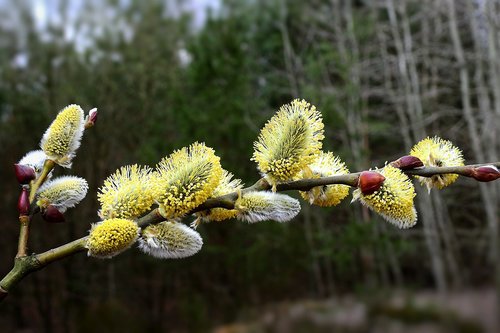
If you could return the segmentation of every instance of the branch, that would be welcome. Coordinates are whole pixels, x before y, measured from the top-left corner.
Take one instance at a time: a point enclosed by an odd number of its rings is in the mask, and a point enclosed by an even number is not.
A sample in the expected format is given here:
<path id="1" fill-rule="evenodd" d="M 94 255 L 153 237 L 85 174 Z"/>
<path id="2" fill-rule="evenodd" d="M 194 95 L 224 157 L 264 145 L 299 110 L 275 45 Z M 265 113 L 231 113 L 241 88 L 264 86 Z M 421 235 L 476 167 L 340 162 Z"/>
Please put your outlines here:
<path id="1" fill-rule="evenodd" d="M 352 187 L 357 187 L 359 176 L 361 172 L 335 176 L 312 179 L 304 179 L 282 183 L 276 186 L 276 191 L 278 192 L 294 190 L 307 191 L 315 187 L 328 185 L 339 184 L 348 185 Z M 441 174 L 456 174 L 468 177 L 472 177 L 472 169 L 477 167 L 491 165 L 500 168 L 500 162 L 489 163 L 452 167 L 424 167 L 416 169 L 402 171 L 407 175 L 429 177 Z M 209 199 L 205 202 L 191 211 L 193 213 L 205 210 L 219 207 L 229 209 L 234 209 L 234 204 L 238 196 L 238 192 L 233 192 L 220 197 Z M 263 178 L 251 186 L 242 190 L 242 192 L 270 190 L 272 186 Z"/>
<path id="2" fill-rule="evenodd" d="M 7 296 L 8 292 L 27 275 L 32 272 L 39 270 L 51 263 L 73 255 L 86 250 L 85 246 L 88 236 L 86 236 L 45 252 L 16 258 L 14 266 L 10 272 L 0 281 L 0 301 Z M 317 186 L 321 186 L 337 184 L 343 184 L 353 187 L 357 187 L 360 172 L 328 177 L 312 179 L 304 179 L 282 183 L 276 186 L 276 191 L 280 192 L 294 190 L 307 191 Z M 428 177 L 440 174 L 446 174 L 453 173 L 464 176 L 471 177 L 473 168 L 490 165 L 500 167 L 500 162 L 479 164 L 456 167 L 425 167 L 418 169 L 402 171 L 408 175 Z M 214 208 L 219 208 L 234 209 L 234 204 L 238 197 L 238 192 L 233 192 L 226 195 L 215 198 L 209 199 L 189 213 L 190 214 Z M 135 221 L 141 227 L 161 222 L 165 220 L 159 213 L 157 208 Z M 262 178 L 249 187 L 242 189 L 242 193 L 253 191 L 263 191 L 270 190 L 271 186 L 266 180 Z"/>

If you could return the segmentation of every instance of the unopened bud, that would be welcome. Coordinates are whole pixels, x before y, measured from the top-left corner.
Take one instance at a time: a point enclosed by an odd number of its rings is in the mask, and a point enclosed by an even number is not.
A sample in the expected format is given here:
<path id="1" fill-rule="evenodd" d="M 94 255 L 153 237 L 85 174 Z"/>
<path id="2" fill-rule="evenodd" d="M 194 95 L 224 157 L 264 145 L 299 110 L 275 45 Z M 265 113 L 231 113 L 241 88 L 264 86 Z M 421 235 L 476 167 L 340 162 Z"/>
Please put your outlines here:
<path id="1" fill-rule="evenodd" d="M 369 195 L 377 191 L 382 185 L 385 179 L 383 175 L 378 172 L 374 171 L 363 171 L 360 175 L 358 181 L 358 187 L 364 195 Z"/>
<path id="2" fill-rule="evenodd" d="M 21 185 L 29 184 L 32 179 L 33 181 L 36 177 L 35 169 L 32 167 L 28 165 L 16 164 L 14 164 L 15 174 L 18 181 Z"/>
<path id="3" fill-rule="evenodd" d="M 477 167 L 472 169 L 472 177 L 478 181 L 483 182 L 488 182 L 493 181 L 500 178 L 500 172 L 497 167 L 496 167 L 492 165 L 485 165 L 487 166 L 483 166 Z"/>
<path id="4" fill-rule="evenodd" d="M 24 186 L 18 200 L 18 210 L 20 215 L 25 215 L 25 216 L 29 214 L 30 203 L 29 200 L 29 194 L 27 188 L 24 188 Z"/>
<path id="5" fill-rule="evenodd" d="M 98 112 L 97 113 L 97 108 L 94 108 L 90 110 L 89 113 L 86 118 L 85 127 L 87 129 L 94 126 L 97 120 Z"/>
<path id="6" fill-rule="evenodd" d="M 423 162 L 417 157 L 409 155 L 406 155 L 390 163 L 390 165 L 401 170 L 409 170 L 414 169 L 423 168 L 424 166 Z"/>
<path id="7" fill-rule="evenodd" d="M 61 223 L 65 222 L 65 220 L 64 216 L 57 208 L 52 205 L 48 205 L 44 210 L 43 209 L 41 214 L 44 220 L 51 223 Z"/>

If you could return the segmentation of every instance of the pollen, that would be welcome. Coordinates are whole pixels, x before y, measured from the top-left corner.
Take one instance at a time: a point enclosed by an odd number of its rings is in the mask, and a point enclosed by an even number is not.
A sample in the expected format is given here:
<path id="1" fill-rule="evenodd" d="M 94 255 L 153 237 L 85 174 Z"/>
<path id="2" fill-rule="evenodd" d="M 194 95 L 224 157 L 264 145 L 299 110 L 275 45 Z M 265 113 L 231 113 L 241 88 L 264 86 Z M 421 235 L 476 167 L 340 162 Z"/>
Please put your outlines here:
<path id="1" fill-rule="evenodd" d="M 241 191 L 239 197 L 235 203 L 235 207 L 238 211 L 237 218 L 244 221 L 251 223 L 262 221 L 271 220 L 279 222 L 287 222 L 294 218 L 299 213 L 301 208 L 299 201 L 287 195 L 278 193 L 263 191 L 253 191 L 241 194 Z"/>
<path id="2" fill-rule="evenodd" d="M 257 162 L 259 170 L 266 179 L 272 184 L 274 190 L 277 183 L 291 180 L 305 167 L 316 159 L 322 147 L 322 139 L 324 139 L 322 118 L 320 112 L 315 107 L 303 100 L 295 99 L 289 104 L 283 105 L 280 109 L 266 124 L 259 134 L 258 140 L 254 144 L 254 152 L 252 160 Z"/>
<path id="3" fill-rule="evenodd" d="M 192 226 L 196 228 L 201 222 L 219 221 L 223 221 L 228 219 L 235 218 L 238 212 L 236 209 L 213 208 L 208 210 L 207 210 L 196 213 L 198 218 Z M 228 194 L 236 191 L 241 189 L 243 185 L 240 179 L 233 179 L 233 174 L 223 169 L 223 173 L 218 185 L 213 192 L 210 198 L 214 198 Z"/>
<path id="4" fill-rule="evenodd" d="M 370 195 L 364 195 L 360 189 L 356 189 L 353 194 L 353 201 L 358 199 L 366 206 L 383 217 L 384 219 L 400 228 L 404 229 L 409 228 L 415 225 L 417 220 L 417 213 L 414 206 L 413 200 L 416 194 L 411 180 L 400 170 L 391 166 L 387 166 L 379 171 L 385 178 L 385 180 L 380 188 Z"/>
<path id="5" fill-rule="evenodd" d="M 40 146 L 47 156 L 58 164 L 67 168 L 71 167 L 71 162 L 80 144 L 84 129 L 84 112 L 80 106 L 72 104 L 60 111 L 56 118 L 46 131 L 41 141 Z"/>
<path id="6" fill-rule="evenodd" d="M 203 240 L 198 232 L 181 223 L 173 221 L 165 221 L 155 225 L 151 225 L 144 229 L 138 241 L 140 250 L 145 253 L 157 258 L 167 259 L 170 258 L 183 258 L 191 256 L 198 252 L 201 248 L 203 244 Z"/>
<path id="7" fill-rule="evenodd" d="M 117 218 L 134 219 L 149 211 L 154 202 L 155 187 L 150 168 L 136 165 L 122 167 L 106 179 L 98 194 L 98 199 L 101 205 L 101 209 L 99 215 L 103 218 Z"/>
<path id="8" fill-rule="evenodd" d="M 331 152 L 321 152 L 316 161 L 311 164 L 299 174 L 299 178 L 317 178 L 348 174 L 349 171 L 343 162 Z M 300 194 L 304 200 L 308 200 L 311 204 L 323 207 L 326 207 L 338 205 L 349 193 L 349 186 L 345 185 L 335 184 L 315 187 L 308 191 L 301 191 Z"/>
<path id="9" fill-rule="evenodd" d="M 202 143 L 193 143 L 192 145 L 183 148 L 174 152 L 160 161 L 158 165 L 155 179 L 156 185 L 156 190 L 155 199 L 160 205 L 160 211 L 165 218 L 175 218 L 183 216 L 210 197 L 219 183 L 223 174 L 223 170 L 220 164 L 220 158 L 216 156 L 214 150 L 206 146 Z"/>
<path id="10" fill-rule="evenodd" d="M 36 202 L 39 207 L 46 208 L 50 205 L 55 206 L 62 214 L 69 208 L 73 207 L 81 201 L 85 197 L 88 190 L 88 185 L 85 179 L 74 176 L 62 176 L 46 182 L 38 191 L 36 197 L 37 201 Z"/>
<path id="11" fill-rule="evenodd" d="M 453 145 L 450 141 L 436 137 L 423 139 L 412 148 L 410 155 L 417 157 L 423 162 L 425 166 L 442 167 L 464 166 L 464 161 L 461 150 Z M 432 188 L 443 189 L 457 180 L 458 176 L 457 174 L 443 174 L 430 177 L 415 176 L 422 185 L 426 185 L 429 191 Z"/>
<path id="12" fill-rule="evenodd" d="M 88 250 L 88 255 L 94 257 L 105 259 L 106 258 L 110 258 L 126 250 L 137 240 L 138 234 L 140 229 L 135 222 L 125 219 L 108 219 L 93 225 L 90 231 L 90 234 L 87 240 L 86 247 Z"/>

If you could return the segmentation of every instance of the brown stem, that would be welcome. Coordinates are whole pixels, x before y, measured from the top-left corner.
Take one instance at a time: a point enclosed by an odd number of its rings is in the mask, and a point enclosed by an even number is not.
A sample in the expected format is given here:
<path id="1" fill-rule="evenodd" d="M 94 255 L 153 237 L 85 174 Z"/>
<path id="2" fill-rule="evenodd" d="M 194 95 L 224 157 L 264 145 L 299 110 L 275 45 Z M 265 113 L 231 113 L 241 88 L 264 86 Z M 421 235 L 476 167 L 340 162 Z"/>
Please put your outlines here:
<path id="1" fill-rule="evenodd" d="M 304 179 L 281 183 L 276 186 L 276 192 L 295 190 L 307 191 L 315 187 L 336 184 L 343 184 L 353 187 L 357 186 L 360 172 L 342 175 L 312 179 Z M 493 165 L 500 168 L 500 162 L 478 164 L 453 167 L 425 167 L 417 169 L 402 171 L 408 175 L 430 177 L 434 175 L 455 173 L 464 176 L 471 177 L 471 169 L 478 166 Z M 234 209 L 234 203 L 239 195 L 236 191 L 223 196 L 209 199 L 202 204 L 191 211 L 189 214 L 205 210 L 219 207 L 229 209 Z M 261 179 L 251 186 L 242 190 L 242 194 L 249 191 L 260 191 L 272 189 L 268 182 L 265 179 Z"/>
<path id="2" fill-rule="evenodd" d="M 491 163 L 488 163 L 469 165 L 453 167 L 425 167 L 421 169 L 416 169 L 403 171 L 408 175 L 414 175 L 426 177 L 432 177 L 433 175 L 444 174 L 456 174 L 468 177 L 471 177 L 472 175 L 471 169 L 477 167 L 489 165 L 492 165 L 500 169 L 500 162 L 495 162 Z"/>
<path id="3" fill-rule="evenodd" d="M 341 175 L 311 179 L 303 179 L 277 184 L 276 189 L 277 192 L 288 191 L 292 190 L 307 191 L 314 187 L 335 184 L 342 184 L 356 187 L 358 182 L 359 173 L 350 173 L 352 174 Z M 191 211 L 189 214 L 213 208 L 219 208 L 234 209 L 234 203 L 238 196 L 238 192 L 233 192 L 220 197 L 209 199 L 202 204 Z M 271 189 L 271 185 L 263 178 L 251 186 L 242 190 L 242 193 L 253 191 L 263 191 Z"/>

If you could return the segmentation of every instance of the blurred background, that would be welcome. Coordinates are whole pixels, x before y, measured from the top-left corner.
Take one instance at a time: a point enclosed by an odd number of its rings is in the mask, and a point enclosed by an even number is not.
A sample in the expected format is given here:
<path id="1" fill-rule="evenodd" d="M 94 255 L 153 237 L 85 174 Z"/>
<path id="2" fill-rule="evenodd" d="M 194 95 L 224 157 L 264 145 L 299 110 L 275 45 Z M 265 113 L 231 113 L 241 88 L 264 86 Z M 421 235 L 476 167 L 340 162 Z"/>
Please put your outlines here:
<path id="1" fill-rule="evenodd" d="M 353 172 L 378 166 L 408 153 L 413 144 L 426 136 L 438 135 L 460 146 L 468 163 L 499 161 L 500 148 L 500 2 L 492 0 L 263 0 L 143 1 L 125 0 L 93 1 L 75 0 L 16 1 L 0 0 L 0 191 L 1 195 L 0 272 L 3 276 L 11 268 L 18 237 L 16 202 L 20 190 L 11 167 L 29 150 L 37 149 L 41 136 L 60 109 L 73 102 L 87 110 L 97 106 L 100 115 L 96 127 L 86 132 L 72 170 L 57 170 L 57 174 L 74 174 L 86 178 L 91 188 L 84 202 L 68 212 L 65 225 L 48 224 L 36 216 L 30 240 L 31 251 L 40 252 L 85 235 L 97 216 L 96 192 L 107 176 L 120 166 L 135 163 L 154 165 L 164 156 L 197 140 L 215 148 L 224 166 L 249 186 L 260 177 L 250 158 L 259 130 L 281 105 L 297 97 L 307 99 L 323 113 L 326 133 L 324 148 L 340 156 Z M 155 260 L 133 249 L 111 260 L 96 260 L 81 253 L 27 277 L 0 306 L 0 327 L 6 332 L 400 332 L 496 332 L 500 291 L 499 182 L 485 184 L 461 178 L 452 186 L 440 192 L 417 188 L 418 226 L 402 232 L 347 198 L 339 207 L 324 209 L 302 203 L 302 213 L 289 224 L 266 222 L 250 225 L 236 221 L 206 224 L 198 228 L 206 243 L 198 255 L 182 260 Z"/>

